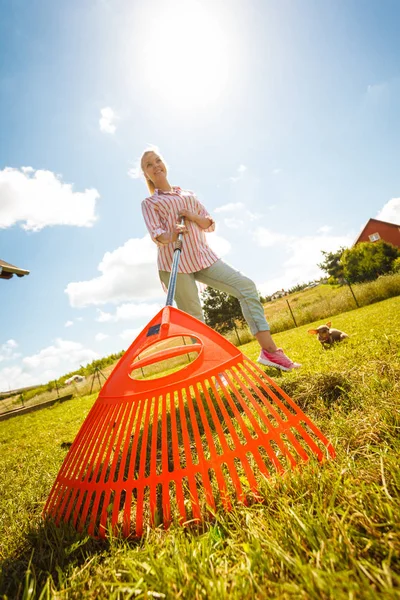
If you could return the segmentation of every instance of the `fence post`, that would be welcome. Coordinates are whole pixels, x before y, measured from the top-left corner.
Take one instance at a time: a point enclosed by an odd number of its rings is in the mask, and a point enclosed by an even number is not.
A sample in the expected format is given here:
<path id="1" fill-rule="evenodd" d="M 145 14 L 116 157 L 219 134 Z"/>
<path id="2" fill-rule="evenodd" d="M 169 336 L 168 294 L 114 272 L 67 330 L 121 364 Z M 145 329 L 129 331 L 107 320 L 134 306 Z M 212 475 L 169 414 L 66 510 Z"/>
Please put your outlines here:
<path id="1" fill-rule="evenodd" d="M 241 341 L 239 335 L 237 327 L 235 323 L 233 323 L 235 332 L 236 334 L 236 338 L 237 336 L 239 346 L 241 345 Z"/>
<path id="2" fill-rule="evenodd" d="M 345 280 L 346 282 L 349 287 L 350 290 L 356 304 L 357 308 L 359 308 L 359 304 L 355 295 L 353 291 L 352 287 L 350 283 L 346 278 Z"/>
<path id="3" fill-rule="evenodd" d="M 287 304 L 292 317 L 295 325 L 296 328 L 297 326 L 297 324 L 292 310 L 288 300 L 286 298 L 286 302 Z"/>

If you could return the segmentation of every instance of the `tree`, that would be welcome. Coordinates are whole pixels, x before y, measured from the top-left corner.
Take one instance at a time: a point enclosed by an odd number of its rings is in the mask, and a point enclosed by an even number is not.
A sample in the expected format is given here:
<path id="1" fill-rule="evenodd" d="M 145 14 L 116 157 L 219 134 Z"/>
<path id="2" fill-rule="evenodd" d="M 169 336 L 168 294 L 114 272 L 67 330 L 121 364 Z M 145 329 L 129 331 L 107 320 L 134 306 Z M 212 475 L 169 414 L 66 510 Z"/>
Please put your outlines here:
<path id="1" fill-rule="evenodd" d="M 241 309 L 239 301 L 234 297 L 208 286 L 202 296 L 203 300 L 203 310 L 206 324 L 222 334 L 234 329 L 239 343 L 241 343 L 237 327 L 237 323 L 244 323 L 245 321 Z"/>
<path id="2" fill-rule="evenodd" d="M 352 248 L 344 251 L 340 261 L 343 267 L 343 275 L 350 283 L 354 283 L 374 280 L 380 275 L 387 273 L 393 270 L 395 261 L 400 255 L 400 250 L 391 244 L 382 240 L 375 242 L 363 242 L 358 244 Z"/>
<path id="3" fill-rule="evenodd" d="M 342 255 L 346 249 L 342 247 L 335 252 L 321 251 L 324 256 L 324 261 L 317 266 L 328 274 L 333 281 L 334 282 L 340 281 L 344 276 L 343 271 L 343 266 L 341 262 Z"/>

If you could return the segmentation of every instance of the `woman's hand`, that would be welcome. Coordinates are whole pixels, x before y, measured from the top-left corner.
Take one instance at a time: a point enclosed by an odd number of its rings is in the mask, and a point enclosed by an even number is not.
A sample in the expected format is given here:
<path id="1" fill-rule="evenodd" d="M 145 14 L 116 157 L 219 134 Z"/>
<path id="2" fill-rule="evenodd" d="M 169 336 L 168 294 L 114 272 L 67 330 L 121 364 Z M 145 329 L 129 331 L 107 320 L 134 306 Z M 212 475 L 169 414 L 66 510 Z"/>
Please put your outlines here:
<path id="1" fill-rule="evenodd" d="M 166 235 L 169 235 L 169 242 L 176 242 L 180 233 L 184 234 L 188 233 L 187 227 L 183 224 L 177 223 L 176 222 L 174 231 L 171 232 Z"/>
<path id="2" fill-rule="evenodd" d="M 186 234 L 188 231 L 185 225 L 184 225 L 177 223 L 175 225 L 175 229 L 172 231 L 166 232 L 158 236 L 156 239 L 160 244 L 167 244 L 176 242 L 177 238 L 180 233 Z"/>
<path id="3" fill-rule="evenodd" d="M 179 218 L 184 217 L 184 218 L 194 222 L 197 222 L 199 215 L 186 209 L 182 209 L 178 212 L 178 216 Z"/>
<path id="4" fill-rule="evenodd" d="M 182 233 L 184 234 L 188 232 L 186 225 L 178 223 L 176 223 L 175 226 L 175 230 L 173 233 L 174 237 L 173 241 L 175 241 L 180 233 Z"/>
<path id="5" fill-rule="evenodd" d="M 213 222 L 210 218 L 203 217 L 197 214 L 186 209 L 181 209 L 178 213 L 179 218 L 183 217 L 195 223 L 202 229 L 208 229 Z"/>

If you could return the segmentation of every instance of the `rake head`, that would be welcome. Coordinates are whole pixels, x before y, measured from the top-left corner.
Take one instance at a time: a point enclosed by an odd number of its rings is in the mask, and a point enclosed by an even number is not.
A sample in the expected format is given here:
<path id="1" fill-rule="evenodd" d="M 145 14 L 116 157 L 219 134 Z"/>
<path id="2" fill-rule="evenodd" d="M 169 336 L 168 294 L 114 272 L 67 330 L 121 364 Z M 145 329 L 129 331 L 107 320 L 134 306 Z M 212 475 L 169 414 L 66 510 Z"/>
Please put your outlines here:
<path id="1" fill-rule="evenodd" d="M 314 456 L 320 461 L 336 455 L 333 447 L 301 409 L 258 366 L 248 359 L 233 345 L 209 327 L 178 309 L 167 306 L 159 312 L 124 354 L 105 384 L 72 445 L 59 472 L 43 512 L 57 521 L 71 522 L 79 531 L 87 528 L 89 534 L 104 537 L 109 526 L 127 536 L 140 536 L 147 524 L 168 526 L 176 517 L 181 523 L 201 521 L 220 507 L 229 510 L 232 500 L 246 503 L 251 496 L 259 499 L 258 482 L 276 472 L 281 473 Z M 166 360 L 170 368 L 171 360 L 175 361 L 174 372 L 166 373 Z"/>

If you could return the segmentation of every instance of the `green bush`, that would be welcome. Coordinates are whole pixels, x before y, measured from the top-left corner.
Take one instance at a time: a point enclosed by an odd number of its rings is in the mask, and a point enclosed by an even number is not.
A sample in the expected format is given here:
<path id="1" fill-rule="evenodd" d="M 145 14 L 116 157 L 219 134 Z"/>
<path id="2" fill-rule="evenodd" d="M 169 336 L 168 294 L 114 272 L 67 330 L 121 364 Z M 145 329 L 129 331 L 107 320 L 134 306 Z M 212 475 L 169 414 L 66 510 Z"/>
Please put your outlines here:
<path id="1" fill-rule="evenodd" d="M 400 271 L 400 257 L 399 257 L 395 259 L 392 265 L 392 269 L 394 273 L 399 273 Z"/>
<path id="2" fill-rule="evenodd" d="M 400 250 L 391 244 L 381 240 L 373 243 L 369 242 L 363 242 L 350 249 L 346 249 L 341 257 L 340 262 L 343 267 L 343 276 L 351 283 L 356 283 L 374 280 L 379 276 L 393 271 L 393 263 L 399 256 Z"/>

